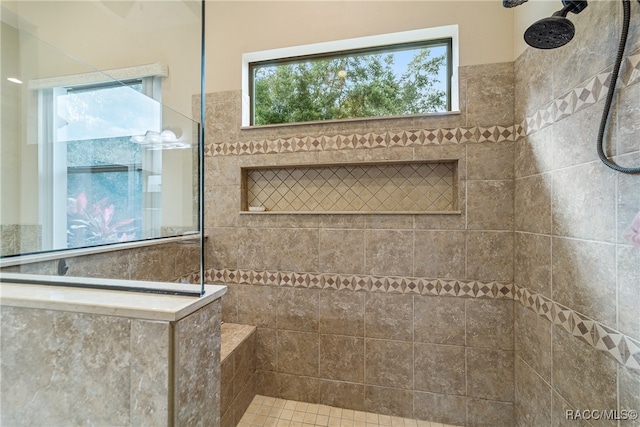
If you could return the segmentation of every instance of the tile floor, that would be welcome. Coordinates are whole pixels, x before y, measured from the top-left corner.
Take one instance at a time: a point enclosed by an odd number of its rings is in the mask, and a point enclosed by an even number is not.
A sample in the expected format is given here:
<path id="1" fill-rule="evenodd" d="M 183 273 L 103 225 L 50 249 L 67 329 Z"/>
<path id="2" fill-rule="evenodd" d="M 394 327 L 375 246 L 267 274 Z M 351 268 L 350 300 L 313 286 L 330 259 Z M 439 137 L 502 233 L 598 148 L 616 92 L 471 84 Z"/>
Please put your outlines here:
<path id="1" fill-rule="evenodd" d="M 377 414 L 343 409 L 324 405 L 312 404 L 257 395 L 251 403 L 237 427 L 310 427 L 314 426 L 331 427 L 456 427 L 445 424 Z"/>

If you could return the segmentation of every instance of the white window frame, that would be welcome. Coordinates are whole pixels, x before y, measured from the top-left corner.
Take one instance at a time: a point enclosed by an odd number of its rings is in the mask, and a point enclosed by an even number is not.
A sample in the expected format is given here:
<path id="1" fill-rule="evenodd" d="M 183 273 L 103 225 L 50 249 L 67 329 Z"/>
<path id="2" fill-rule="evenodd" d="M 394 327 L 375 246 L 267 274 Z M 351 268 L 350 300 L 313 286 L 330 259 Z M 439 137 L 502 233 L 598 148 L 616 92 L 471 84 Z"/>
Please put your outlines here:
<path id="1" fill-rule="evenodd" d="M 459 85 L 458 81 L 459 53 L 458 24 L 371 36 L 326 42 L 246 53 L 242 55 L 242 127 L 252 127 L 250 122 L 251 104 L 249 85 L 250 80 L 249 71 L 249 63 L 310 55 L 369 48 L 388 45 L 449 38 L 452 40 L 451 47 L 452 74 L 451 79 L 451 112 L 455 113 L 459 111 Z M 374 117 L 371 119 L 378 119 L 381 117 Z"/>

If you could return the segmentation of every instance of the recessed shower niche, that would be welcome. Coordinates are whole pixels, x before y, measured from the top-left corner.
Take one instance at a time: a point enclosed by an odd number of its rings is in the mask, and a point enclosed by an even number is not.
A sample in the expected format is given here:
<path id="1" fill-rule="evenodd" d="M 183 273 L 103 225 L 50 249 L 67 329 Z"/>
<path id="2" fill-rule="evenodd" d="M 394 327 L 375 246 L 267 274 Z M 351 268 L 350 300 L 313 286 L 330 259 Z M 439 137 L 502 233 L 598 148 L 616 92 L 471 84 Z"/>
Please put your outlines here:
<path id="1" fill-rule="evenodd" d="M 241 212 L 260 213 L 329 213 L 352 214 L 380 213 L 399 214 L 458 214 L 458 160 L 425 161 L 384 162 L 273 166 L 241 168 Z"/>

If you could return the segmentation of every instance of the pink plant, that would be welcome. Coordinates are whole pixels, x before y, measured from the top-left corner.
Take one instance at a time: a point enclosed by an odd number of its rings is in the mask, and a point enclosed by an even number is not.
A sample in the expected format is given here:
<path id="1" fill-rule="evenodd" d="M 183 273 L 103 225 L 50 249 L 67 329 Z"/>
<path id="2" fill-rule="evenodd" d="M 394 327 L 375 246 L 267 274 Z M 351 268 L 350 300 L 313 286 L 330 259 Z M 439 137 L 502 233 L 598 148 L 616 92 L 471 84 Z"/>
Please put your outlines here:
<path id="1" fill-rule="evenodd" d="M 629 231 L 625 233 L 625 237 L 631 242 L 631 244 L 640 249 L 640 212 L 638 212 L 630 224 Z"/>
<path id="2" fill-rule="evenodd" d="M 107 204 L 108 199 L 104 198 L 95 203 L 88 208 L 88 199 L 84 193 L 80 193 L 77 197 L 68 199 L 68 228 L 67 232 L 69 240 L 69 247 L 75 247 L 107 243 L 120 242 L 131 240 L 135 238 L 135 227 L 131 226 L 135 219 L 133 218 L 126 219 L 110 224 L 114 216 L 115 208 L 114 204 Z"/>

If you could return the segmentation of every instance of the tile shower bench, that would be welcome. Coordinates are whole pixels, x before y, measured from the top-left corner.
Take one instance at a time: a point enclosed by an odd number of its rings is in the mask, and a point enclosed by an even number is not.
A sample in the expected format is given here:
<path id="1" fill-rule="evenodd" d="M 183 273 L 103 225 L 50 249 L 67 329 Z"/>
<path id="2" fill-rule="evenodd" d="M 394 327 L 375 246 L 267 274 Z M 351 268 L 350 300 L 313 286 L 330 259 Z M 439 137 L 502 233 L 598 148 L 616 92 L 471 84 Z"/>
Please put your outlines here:
<path id="1" fill-rule="evenodd" d="M 256 344 L 256 326 L 227 323 L 223 323 L 221 330 L 221 349 L 220 353 L 221 365 L 221 427 L 235 427 L 238 423 L 255 396 L 256 366 L 255 352 Z"/>
<path id="2" fill-rule="evenodd" d="M 0 282 L 1 385 L 0 396 L 2 407 L 0 425 L 109 425 L 132 426 L 144 425 L 163 426 L 220 425 L 219 393 L 220 375 L 219 361 L 221 312 L 220 297 L 227 291 L 225 286 L 206 285 L 204 295 L 197 297 L 46 285 L 9 283 L 4 274 Z M 134 282 L 136 286 L 154 286 L 149 282 Z M 118 281 L 121 285 L 133 283 Z"/>

